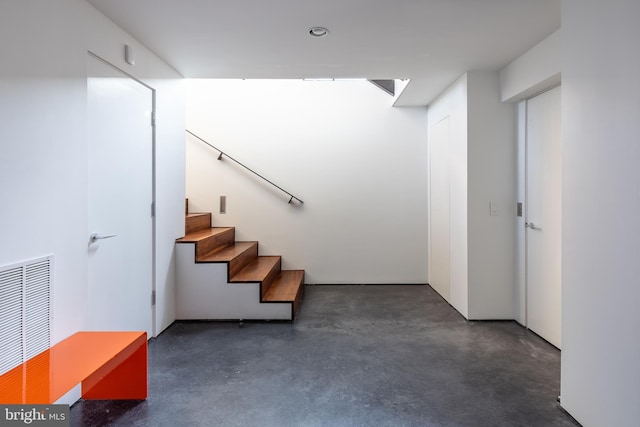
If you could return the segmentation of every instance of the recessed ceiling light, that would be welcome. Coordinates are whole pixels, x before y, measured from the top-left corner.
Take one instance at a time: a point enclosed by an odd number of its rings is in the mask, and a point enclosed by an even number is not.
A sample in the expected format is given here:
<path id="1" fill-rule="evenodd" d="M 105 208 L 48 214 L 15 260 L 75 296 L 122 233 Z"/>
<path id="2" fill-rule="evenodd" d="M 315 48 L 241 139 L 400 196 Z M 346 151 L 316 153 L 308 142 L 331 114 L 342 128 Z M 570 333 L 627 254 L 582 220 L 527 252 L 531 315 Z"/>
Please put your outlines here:
<path id="1" fill-rule="evenodd" d="M 323 27 L 313 27 L 309 29 L 309 35 L 313 37 L 319 38 L 327 36 L 329 32 L 327 28 Z"/>

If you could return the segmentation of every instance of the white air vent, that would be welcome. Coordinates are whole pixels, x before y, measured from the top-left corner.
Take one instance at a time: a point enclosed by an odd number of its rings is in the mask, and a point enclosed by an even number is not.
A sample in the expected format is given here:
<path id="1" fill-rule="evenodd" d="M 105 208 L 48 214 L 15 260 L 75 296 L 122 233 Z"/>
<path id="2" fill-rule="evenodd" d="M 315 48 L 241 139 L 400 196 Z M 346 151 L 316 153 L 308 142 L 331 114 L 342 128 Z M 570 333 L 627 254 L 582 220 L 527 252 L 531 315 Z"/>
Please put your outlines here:
<path id="1" fill-rule="evenodd" d="M 4 373 L 50 347 L 50 334 L 51 312 L 50 308 L 53 261 L 53 255 L 0 268 L 0 349 L 0 374 Z"/>

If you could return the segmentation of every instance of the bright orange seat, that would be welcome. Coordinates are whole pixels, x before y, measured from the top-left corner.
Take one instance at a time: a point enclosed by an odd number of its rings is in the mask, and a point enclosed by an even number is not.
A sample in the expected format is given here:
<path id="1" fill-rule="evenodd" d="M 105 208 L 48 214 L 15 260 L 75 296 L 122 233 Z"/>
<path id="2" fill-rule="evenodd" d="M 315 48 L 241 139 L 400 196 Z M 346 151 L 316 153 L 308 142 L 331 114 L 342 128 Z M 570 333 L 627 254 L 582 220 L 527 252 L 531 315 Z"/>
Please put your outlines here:
<path id="1" fill-rule="evenodd" d="M 82 383 L 82 398 L 90 400 L 119 400 L 123 399 L 144 400 L 147 396 L 147 332 L 78 332 L 11 370 L 0 376 L 0 404 L 52 404 L 78 384 Z"/>

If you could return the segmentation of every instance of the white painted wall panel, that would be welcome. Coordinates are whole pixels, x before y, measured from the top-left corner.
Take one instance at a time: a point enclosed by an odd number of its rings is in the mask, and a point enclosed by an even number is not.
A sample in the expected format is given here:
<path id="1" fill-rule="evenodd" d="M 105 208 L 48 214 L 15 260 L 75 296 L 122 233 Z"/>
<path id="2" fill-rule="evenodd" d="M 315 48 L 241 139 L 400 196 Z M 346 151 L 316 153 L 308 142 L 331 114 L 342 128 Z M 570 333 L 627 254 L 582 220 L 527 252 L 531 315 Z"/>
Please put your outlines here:
<path id="1" fill-rule="evenodd" d="M 309 81 L 193 80 L 188 82 L 187 118 L 188 128 L 305 201 L 303 206 L 287 205 L 288 197 L 245 172 L 228 160 L 216 161 L 218 153 L 191 137 L 187 138 L 187 191 L 192 211 L 212 211 L 214 225 L 236 227 L 236 240 L 259 240 L 262 255 L 283 255 L 283 269 L 305 269 L 307 283 L 427 283 L 427 113 L 425 108 L 392 108 L 390 96 L 366 81 L 313 82 Z M 226 195 L 227 214 L 218 214 L 220 195 Z"/>
<path id="2" fill-rule="evenodd" d="M 86 113 L 86 56 L 89 49 L 120 66 L 124 43 L 131 43 L 137 50 L 137 66 L 132 73 L 143 79 L 157 78 L 152 84 L 158 91 L 158 113 L 164 117 L 158 128 L 157 172 L 162 179 L 176 184 L 158 189 L 158 220 L 157 224 L 158 260 L 156 267 L 157 286 L 165 291 L 166 299 L 162 302 L 161 325 L 168 325 L 172 320 L 173 292 L 175 285 L 172 262 L 174 238 L 180 236 L 183 225 L 184 171 L 183 107 L 178 74 L 83 1 L 12 0 L 0 2 L 0 54 L 3 58 L 0 70 L 0 116 L 3 122 L 0 132 L 0 199 L 4 200 L 0 215 L 0 265 L 52 253 L 56 256 L 55 283 L 53 306 L 52 343 L 86 327 L 87 287 L 87 180 Z"/>
<path id="3" fill-rule="evenodd" d="M 58 341 L 85 326 L 87 293 L 86 237 L 87 169 L 85 136 L 86 86 L 85 78 L 86 54 L 82 41 L 83 25 L 72 11 L 78 9 L 73 1 L 53 2 L 25 0 L 0 2 L 0 55 L 3 59 L 0 69 L 0 115 L 2 122 L 0 129 L 0 198 L 4 203 L 0 213 L 0 265 L 42 256 L 51 253 L 56 256 L 53 309 L 56 316 L 53 321 L 52 342 Z"/>
<path id="4" fill-rule="evenodd" d="M 500 72 L 501 100 L 505 102 L 516 102 L 535 95 L 560 83 L 562 64 L 562 30 L 560 29 L 552 34 L 505 67 Z"/>
<path id="5" fill-rule="evenodd" d="M 469 319 L 514 319 L 515 251 L 516 185 L 516 105 L 499 102 L 499 74 L 492 71 L 473 71 L 468 73 L 467 81 L 468 93 L 468 232 L 469 268 L 468 272 L 469 288 Z M 494 212 L 489 211 L 492 204 Z"/>
<path id="6" fill-rule="evenodd" d="M 563 5 L 563 83 L 562 87 L 563 145 L 563 225 L 562 364 L 561 403 L 584 427 L 613 426 L 628 427 L 640 425 L 640 318 L 638 314 L 640 263 L 640 223 L 637 218 L 640 207 L 640 170 L 638 163 L 640 152 L 640 54 L 638 49 L 640 6 L 638 1 L 616 0 L 605 2 L 594 0 L 564 0 Z"/>
<path id="7" fill-rule="evenodd" d="M 439 159 L 431 158 L 431 163 L 449 160 L 450 240 L 448 245 L 438 245 L 431 239 L 431 252 L 449 251 L 450 263 L 450 287 L 449 296 L 443 295 L 464 317 L 476 319 L 510 319 L 514 317 L 515 245 L 515 167 L 516 159 L 515 106 L 500 103 L 498 73 L 473 71 L 466 74 L 444 92 L 429 108 L 429 122 L 430 141 L 439 122 L 445 117 L 450 117 L 450 139 L 451 149 L 448 160 L 443 156 Z M 489 207 L 491 202 L 498 208 L 498 215 L 490 215 Z M 439 203 L 433 197 L 431 203 Z M 431 223 L 431 228 L 438 225 Z"/>

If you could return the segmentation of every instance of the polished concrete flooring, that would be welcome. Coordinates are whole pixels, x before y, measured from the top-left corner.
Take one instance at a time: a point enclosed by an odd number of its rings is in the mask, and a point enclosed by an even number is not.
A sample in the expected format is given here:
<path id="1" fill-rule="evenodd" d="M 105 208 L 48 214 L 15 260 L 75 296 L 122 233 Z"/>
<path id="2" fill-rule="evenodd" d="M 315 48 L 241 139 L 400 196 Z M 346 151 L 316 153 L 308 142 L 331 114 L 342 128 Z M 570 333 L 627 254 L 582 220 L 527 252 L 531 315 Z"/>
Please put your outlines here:
<path id="1" fill-rule="evenodd" d="M 71 426 L 279 426 L 478 426 L 574 426 L 578 425 L 558 406 L 560 367 L 560 351 L 514 322 L 467 322 L 428 286 L 391 285 L 387 286 L 309 286 L 296 323 L 268 322 L 248 322 L 241 328 L 234 322 L 177 322 L 149 344 L 149 398 L 144 402 L 82 401 L 71 408 Z"/>

